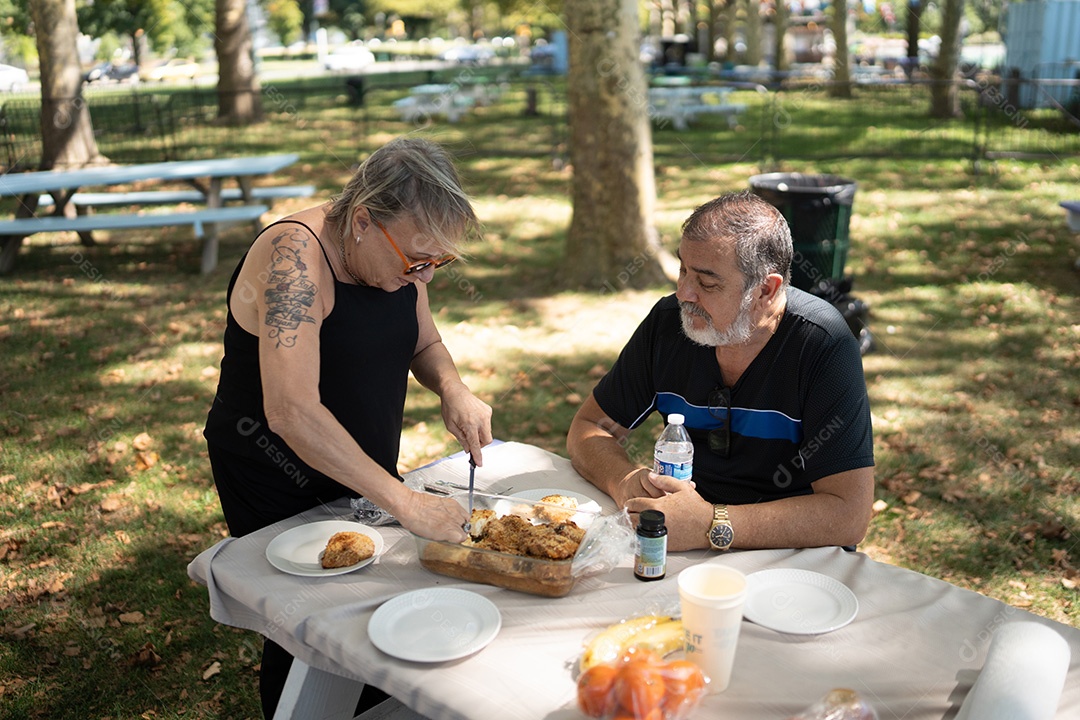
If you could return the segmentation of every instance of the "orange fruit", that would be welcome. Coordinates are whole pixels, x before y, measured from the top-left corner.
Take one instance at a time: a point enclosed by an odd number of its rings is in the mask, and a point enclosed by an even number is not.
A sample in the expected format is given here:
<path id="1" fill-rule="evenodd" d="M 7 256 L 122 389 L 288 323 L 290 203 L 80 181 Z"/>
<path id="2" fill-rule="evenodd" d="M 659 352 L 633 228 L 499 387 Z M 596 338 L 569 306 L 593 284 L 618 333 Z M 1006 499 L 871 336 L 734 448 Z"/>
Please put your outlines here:
<path id="1" fill-rule="evenodd" d="M 614 687 L 619 671 L 616 667 L 609 665 L 595 665 L 580 675 L 578 681 L 578 703 L 581 710 L 588 716 L 594 718 L 603 718 L 612 715 L 616 708 L 616 699 L 614 691 Z"/>
<path id="2" fill-rule="evenodd" d="M 675 660 L 665 665 L 660 669 L 665 685 L 665 695 L 663 701 L 663 709 L 671 717 L 680 717 L 695 706 L 705 691 L 705 679 L 704 675 L 698 666 L 689 660 Z"/>
<path id="3" fill-rule="evenodd" d="M 659 710 L 665 693 L 664 679 L 658 664 L 645 660 L 631 660 L 623 664 L 615 683 L 615 692 L 619 705 L 639 719 L 648 717 L 654 710 Z"/>
<path id="4" fill-rule="evenodd" d="M 631 646 L 625 651 L 619 660 L 619 663 L 627 663 L 633 661 L 642 661 L 652 664 L 659 665 L 663 663 L 663 659 L 657 652 L 646 646 L 642 645 L 638 646 Z"/>
<path id="5" fill-rule="evenodd" d="M 625 709 L 620 708 L 612 720 L 666 720 L 663 711 L 659 708 L 655 708 L 650 712 L 640 715 Z"/>

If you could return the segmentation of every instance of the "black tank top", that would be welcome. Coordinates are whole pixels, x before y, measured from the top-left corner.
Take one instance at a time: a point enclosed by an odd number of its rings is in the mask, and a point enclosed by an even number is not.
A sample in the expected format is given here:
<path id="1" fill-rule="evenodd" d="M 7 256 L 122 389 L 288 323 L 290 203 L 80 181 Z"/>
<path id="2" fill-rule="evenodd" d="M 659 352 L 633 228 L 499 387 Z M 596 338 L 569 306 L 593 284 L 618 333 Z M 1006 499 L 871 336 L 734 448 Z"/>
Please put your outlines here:
<path id="1" fill-rule="evenodd" d="M 417 288 L 412 283 L 395 292 L 339 282 L 320 240 L 319 245 L 334 277 L 335 306 L 320 327 L 320 375 L 319 390 L 321 401 L 366 453 L 390 474 L 398 477 L 397 464 L 409 370 L 418 339 L 418 324 L 416 314 Z M 204 431 L 207 441 L 257 464 L 266 472 L 267 481 L 300 495 L 317 496 L 323 499 L 356 494 L 301 461 L 282 438 L 269 429 L 264 410 L 258 352 L 259 338 L 243 329 L 232 314 L 230 303 L 224 337 L 224 351 L 218 388 Z M 228 288 L 227 303 L 230 299 L 246 256 L 235 269 Z M 311 228 L 296 221 L 280 221 L 300 225 L 317 238 Z"/>

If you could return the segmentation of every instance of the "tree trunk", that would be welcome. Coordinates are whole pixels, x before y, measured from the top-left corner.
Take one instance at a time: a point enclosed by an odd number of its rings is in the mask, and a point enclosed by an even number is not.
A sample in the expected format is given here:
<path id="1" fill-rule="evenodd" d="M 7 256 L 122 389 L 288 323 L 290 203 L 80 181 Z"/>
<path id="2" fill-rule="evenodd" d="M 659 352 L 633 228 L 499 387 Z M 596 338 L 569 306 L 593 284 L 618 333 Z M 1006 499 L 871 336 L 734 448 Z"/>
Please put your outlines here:
<path id="1" fill-rule="evenodd" d="M 931 68 L 931 103 L 930 116 L 936 118 L 958 117 L 960 113 L 958 88 L 954 78 L 957 69 L 960 49 L 960 26 L 963 15 L 963 0 L 945 0 L 942 15 L 941 40 L 939 53 Z"/>
<path id="2" fill-rule="evenodd" d="M 762 34 L 761 0 L 746 0 L 746 22 L 745 29 L 746 45 L 745 64 L 753 66 L 759 65 L 762 59 L 763 51 L 762 45 L 763 41 Z"/>
<path id="3" fill-rule="evenodd" d="M 31 0 L 30 9 L 37 32 L 35 34 L 40 63 L 41 89 L 41 107 L 40 124 L 42 140 L 41 169 L 68 168 L 108 162 L 99 153 L 95 142 L 89 110 L 81 94 L 82 78 L 76 45 L 78 30 L 74 0 Z"/>
<path id="4" fill-rule="evenodd" d="M 216 0 L 216 20 L 215 47 L 219 69 L 218 92 L 219 108 L 218 117 L 230 125 L 242 125 L 261 119 L 260 85 L 255 73 L 252 38 L 247 18 L 245 0 Z"/>
<path id="5" fill-rule="evenodd" d="M 774 44 L 775 60 L 775 67 L 777 71 L 786 71 L 790 65 L 787 51 L 786 40 L 786 34 L 788 27 L 788 20 L 789 12 L 787 2 L 782 0 L 776 3 L 774 19 L 775 40 Z"/>
<path id="6" fill-rule="evenodd" d="M 723 12 L 723 36 L 725 43 L 725 61 L 733 64 L 738 61 L 736 49 L 736 32 L 738 21 L 738 0 L 725 0 Z"/>
<path id="7" fill-rule="evenodd" d="M 142 65 L 142 45 L 141 40 L 144 32 L 140 29 L 131 33 L 130 37 L 132 44 L 132 60 L 136 67 L 141 69 Z"/>
<path id="8" fill-rule="evenodd" d="M 570 156 L 573 167 L 571 190 L 573 214 L 568 234 L 563 270 L 570 284 L 619 290 L 625 287 L 642 287 L 665 280 L 661 267 L 662 250 L 652 223 L 655 201 L 651 131 L 645 77 L 638 58 L 637 0 L 576 0 L 565 5 L 569 42 L 568 92 L 570 135 Z"/>
<path id="9" fill-rule="evenodd" d="M 847 0 L 834 0 L 832 7 L 834 14 L 831 20 L 831 25 L 836 47 L 833 71 L 833 82 L 829 85 L 828 92 L 829 96 L 837 98 L 850 98 L 852 94 L 850 75 L 850 64 L 847 33 L 848 5 Z"/>
<path id="10" fill-rule="evenodd" d="M 704 47 L 700 51 L 705 54 L 706 61 L 710 63 L 716 60 L 716 55 L 715 50 L 719 13 L 716 0 L 709 0 L 707 7 L 708 7 L 707 18 L 705 22 L 706 26 Z"/>
<path id="11" fill-rule="evenodd" d="M 907 48 L 906 52 L 907 64 L 906 71 L 909 78 L 913 77 L 915 72 L 919 65 L 919 59 L 918 44 L 922 5 L 921 0 L 908 0 L 906 23 L 906 38 Z"/>

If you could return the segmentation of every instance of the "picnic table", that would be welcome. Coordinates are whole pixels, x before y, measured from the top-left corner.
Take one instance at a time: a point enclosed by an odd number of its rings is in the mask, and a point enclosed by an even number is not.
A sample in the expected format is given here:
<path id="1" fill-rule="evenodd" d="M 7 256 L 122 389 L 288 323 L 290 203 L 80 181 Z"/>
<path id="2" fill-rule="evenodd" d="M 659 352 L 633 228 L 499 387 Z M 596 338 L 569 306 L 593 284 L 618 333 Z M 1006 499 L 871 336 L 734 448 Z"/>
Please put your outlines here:
<path id="1" fill-rule="evenodd" d="M 869 699 L 882 719 L 937 720 L 954 716 L 983 667 L 998 629 L 1025 620 L 1058 632 L 1071 649 L 1071 661 L 1055 718 L 1062 720 L 1080 715 L 1080 631 L 917 572 L 875 561 L 863 553 L 834 548 L 669 553 L 666 578 L 646 584 L 635 580 L 630 558 L 613 571 L 579 580 L 565 598 L 541 597 L 433 574 L 419 565 L 414 537 L 400 526 L 377 526 L 385 548 L 373 563 L 351 573 L 332 576 L 298 576 L 279 571 L 268 561 L 268 544 L 296 527 L 321 521 L 352 519 L 347 501 L 329 503 L 243 537 L 225 539 L 200 554 L 189 566 L 189 576 L 208 587 L 210 615 L 219 622 L 260 632 L 296 656 L 275 720 L 298 718 L 350 718 L 363 684 L 370 682 L 397 699 L 364 714 L 373 718 L 572 720 L 583 717 L 575 704 L 576 665 L 586 639 L 609 624 L 678 604 L 677 577 L 681 570 L 699 563 L 726 564 L 748 574 L 762 570 L 811 571 L 847 585 L 857 600 L 856 614 L 846 626 L 820 633 L 781 632 L 751 621 L 742 622 L 731 683 L 725 692 L 708 696 L 693 717 L 774 720 L 794 715 L 835 687 L 852 687 Z M 379 650 L 369 636 L 369 623 L 377 609 L 405 592 L 430 590 L 432 594 L 468 589 L 496 604 L 502 625 L 486 647 L 458 659 L 433 663 L 402 659 Z M 579 476 L 567 459 L 534 446 L 511 441 L 487 448 L 475 479 L 478 490 L 506 495 L 551 488 L 592 498 L 607 515 L 617 510 L 612 500 Z M 466 483 L 469 471 L 467 457 L 460 453 L 404 475 L 422 486 Z M 790 620 L 810 622 L 816 602 L 790 596 Z M 451 623 L 446 629 L 447 637 L 468 632 Z"/>
<path id="2" fill-rule="evenodd" d="M 217 224 L 251 221 L 257 232 L 261 227 L 260 217 L 270 208 L 264 202 L 278 198 L 311 196 L 315 189 L 311 185 L 255 187 L 254 179 L 270 175 L 298 161 L 296 153 L 270 155 L 93 167 L 0 175 L 0 197 L 18 197 L 19 202 L 14 219 L 0 220 L 0 275 L 11 271 L 24 237 L 40 232 L 76 231 L 84 245 L 94 245 L 92 231 L 188 225 L 203 242 L 201 268 L 205 274 L 216 268 L 218 253 Z M 158 189 L 124 192 L 113 189 L 119 186 L 142 182 L 161 183 L 184 183 L 192 188 L 187 190 Z M 195 210 L 177 209 L 152 213 L 144 212 L 144 206 L 190 203 L 206 206 Z M 120 212 L 96 213 L 98 209 L 119 207 L 134 208 Z M 225 188 L 225 180 L 235 178 L 237 188 Z M 84 192 L 82 188 L 107 188 L 101 192 Z M 225 207 L 229 201 L 240 201 L 240 206 Z M 51 208 L 49 214 L 39 214 L 39 208 Z"/>
<path id="3" fill-rule="evenodd" d="M 443 115 L 452 123 L 458 121 L 476 102 L 476 96 L 462 91 L 461 85 L 435 83 L 415 86 L 409 90 L 409 95 L 394 102 L 393 105 L 400 115 L 403 121 L 410 122 L 426 119 L 435 115 Z"/>
<path id="4" fill-rule="evenodd" d="M 725 116 L 730 127 L 734 128 L 737 123 L 737 115 L 747 110 L 745 104 L 728 102 L 727 98 L 734 89 L 727 87 L 715 86 L 667 85 L 656 87 L 650 87 L 648 91 L 649 113 L 654 121 L 670 120 L 675 130 L 685 130 L 690 122 L 704 114 L 719 114 Z"/>

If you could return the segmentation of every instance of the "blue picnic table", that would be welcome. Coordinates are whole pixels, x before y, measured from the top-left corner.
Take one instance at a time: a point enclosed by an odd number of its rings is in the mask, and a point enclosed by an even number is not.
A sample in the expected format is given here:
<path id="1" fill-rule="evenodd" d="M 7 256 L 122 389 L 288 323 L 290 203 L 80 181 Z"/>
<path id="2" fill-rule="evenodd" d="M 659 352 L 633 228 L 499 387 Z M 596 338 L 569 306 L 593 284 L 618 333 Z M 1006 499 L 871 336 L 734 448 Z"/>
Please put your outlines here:
<path id="1" fill-rule="evenodd" d="M 315 192 L 311 185 L 254 187 L 254 178 L 270 175 L 296 162 L 298 155 L 286 154 L 89 167 L 65 170 L 54 170 L 0 175 L 0 197 L 18 197 L 19 201 L 14 218 L 0 221 L 0 274 L 10 272 L 24 237 L 40 232 L 76 231 L 84 244 L 93 244 L 92 231 L 189 225 L 203 242 L 201 269 L 206 274 L 217 265 L 218 247 L 216 225 L 225 223 L 251 221 L 261 230 L 260 218 L 269 208 L 259 201 L 280 197 L 309 196 Z M 145 190 L 133 192 L 116 192 L 110 188 L 145 181 L 158 183 L 183 182 L 192 190 Z M 194 210 L 172 209 L 166 212 L 146 213 L 143 206 L 195 203 L 206 207 Z M 133 210 L 95 214 L 96 208 L 133 206 Z M 237 188 L 224 188 L 224 180 L 236 178 Z M 83 192 L 82 188 L 105 187 L 106 192 Z M 239 206 L 225 207 L 225 202 L 241 201 Z M 51 212 L 39 215 L 39 208 L 50 208 Z"/>

